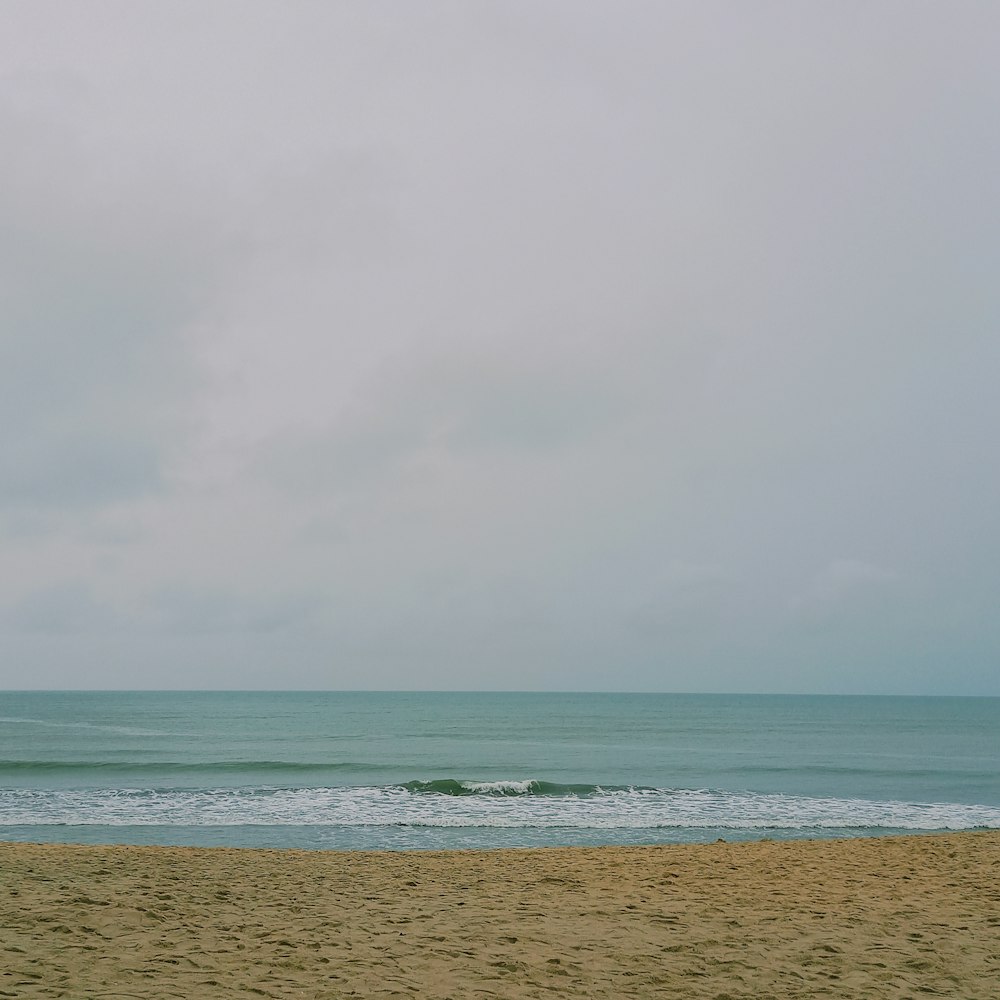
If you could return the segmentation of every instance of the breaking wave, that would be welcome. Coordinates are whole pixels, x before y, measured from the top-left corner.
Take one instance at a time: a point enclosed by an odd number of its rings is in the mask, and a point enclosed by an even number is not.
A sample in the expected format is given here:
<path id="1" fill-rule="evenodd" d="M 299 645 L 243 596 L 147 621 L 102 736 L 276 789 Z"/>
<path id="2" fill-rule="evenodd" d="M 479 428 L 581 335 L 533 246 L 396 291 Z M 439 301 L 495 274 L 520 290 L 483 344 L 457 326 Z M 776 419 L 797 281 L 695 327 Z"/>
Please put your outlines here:
<path id="1" fill-rule="evenodd" d="M 960 803 L 885 801 L 698 789 L 608 788 L 590 784 L 562 785 L 537 780 L 467 781 L 412 781 L 402 785 L 295 788 L 252 787 L 201 789 L 0 789 L 0 827 L 62 825 L 143 826 L 247 826 L 418 827 L 596 830 L 799 830 L 805 835 L 826 830 L 959 830 L 1000 827 L 1000 807 Z"/>

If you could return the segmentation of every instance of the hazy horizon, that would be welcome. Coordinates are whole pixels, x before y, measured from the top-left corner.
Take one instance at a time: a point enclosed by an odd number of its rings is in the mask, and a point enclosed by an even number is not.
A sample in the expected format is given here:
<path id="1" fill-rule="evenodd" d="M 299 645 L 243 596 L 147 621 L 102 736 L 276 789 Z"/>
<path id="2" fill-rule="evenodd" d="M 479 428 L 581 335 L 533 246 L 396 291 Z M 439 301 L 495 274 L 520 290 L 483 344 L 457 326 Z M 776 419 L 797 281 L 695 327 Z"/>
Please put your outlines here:
<path id="1" fill-rule="evenodd" d="M 27 694 L 246 694 L 262 695 L 273 694 L 376 695 L 450 695 L 506 695 L 597 696 L 727 698 L 792 698 L 871 699 L 926 699 L 931 700 L 950 699 L 982 700 L 999 699 L 1000 695 L 936 694 L 901 694 L 881 692 L 847 692 L 821 693 L 802 691 L 738 691 L 650 690 L 610 688 L 604 689 L 513 689 L 491 688 L 454 689 L 436 688 L 258 688 L 106 688 L 94 687 L 46 688 L 12 687 L 0 689 L 0 693 Z"/>

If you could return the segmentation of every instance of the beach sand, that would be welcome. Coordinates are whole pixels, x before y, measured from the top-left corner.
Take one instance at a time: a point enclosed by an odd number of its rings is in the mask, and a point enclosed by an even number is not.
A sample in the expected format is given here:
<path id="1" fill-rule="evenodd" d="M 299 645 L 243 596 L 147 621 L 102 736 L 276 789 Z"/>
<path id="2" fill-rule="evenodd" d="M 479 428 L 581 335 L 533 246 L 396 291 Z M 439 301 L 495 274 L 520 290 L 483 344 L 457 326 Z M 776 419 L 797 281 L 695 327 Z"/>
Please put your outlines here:
<path id="1" fill-rule="evenodd" d="M 702 998 L 923 997 L 1000 998 L 1000 832 L 857 840 L 517 851 L 374 853 L 0 844 L 0 997 L 204 998 L 243 997 L 693 997 Z"/>

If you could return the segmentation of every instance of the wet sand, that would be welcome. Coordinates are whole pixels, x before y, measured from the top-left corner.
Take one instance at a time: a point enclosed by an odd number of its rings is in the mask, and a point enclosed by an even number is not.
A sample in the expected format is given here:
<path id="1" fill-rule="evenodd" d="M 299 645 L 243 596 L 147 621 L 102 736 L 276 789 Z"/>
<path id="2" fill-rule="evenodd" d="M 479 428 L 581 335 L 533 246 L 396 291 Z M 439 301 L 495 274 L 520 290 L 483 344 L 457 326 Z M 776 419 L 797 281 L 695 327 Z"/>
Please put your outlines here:
<path id="1" fill-rule="evenodd" d="M 205 998 L 254 997 L 682 997 L 701 998 L 926 997 L 997 998 L 1000 994 L 1000 831 L 860 840 L 519 851 L 374 853 L 0 844 L 0 997 Z"/>

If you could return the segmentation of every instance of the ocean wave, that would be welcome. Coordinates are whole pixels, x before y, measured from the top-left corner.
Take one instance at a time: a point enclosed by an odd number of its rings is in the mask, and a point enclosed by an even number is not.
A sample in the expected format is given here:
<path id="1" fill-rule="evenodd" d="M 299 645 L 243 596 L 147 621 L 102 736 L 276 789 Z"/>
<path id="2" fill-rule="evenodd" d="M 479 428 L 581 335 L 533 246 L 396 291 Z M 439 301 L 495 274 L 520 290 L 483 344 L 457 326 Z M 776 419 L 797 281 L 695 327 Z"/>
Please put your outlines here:
<path id="1" fill-rule="evenodd" d="M 583 797 L 618 791 L 635 791 L 637 786 L 605 786 L 590 784 L 563 784 L 532 779 L 480 781 L 470 780 L 438 779 L 426 781 L 413 780 L 400 786 L 410 792 L 456 796 L 469 796 L 474 795 L 508 797 L 517 796 L 570 796 Z"/>
<path id="2" fill-rule="evenodd" d="M 377 765 L 359 762 L 312 762 L 269 760 L 228 760 L 200 762 L 158 761 L 112 761 L 108 760 L 88 761 L 84 760 L 16 759 L 12 760 L 0 760 L 0 773 L 22 774 L 35 772 L 51 774 L 85 774 L 92 772 L 99 775 L 116 774 L 201 774 L 210 775 L 214 773 L 233 774 L 287 773 L 292 774 L 361 771 L 378 770 Z"/>
<path id="3" fill-rule="evenodd" d="M 462 794 L 409 786 L 382 786 L 306 788 L 127 789 L 0 789 L 0 826 L 89 825 L 118 826 L 235 826 L 426 827 L 536 829 L 675 830 L 683 829 L 781 830 L 954 830 L 1000 827 L 1000 806 L 815 797 L 699 789 L 603 789 L 590 785 L 587 794 L 478 791 L 467 789 Z M 521 782 L 468 782 L 472 785 L 520 787 Z"/>

